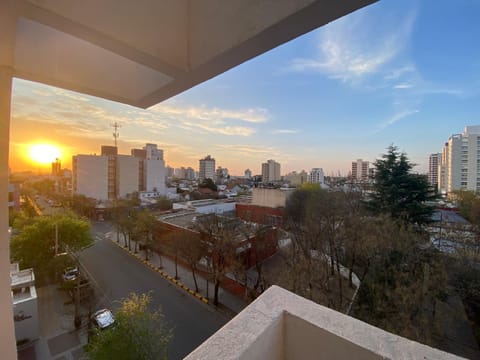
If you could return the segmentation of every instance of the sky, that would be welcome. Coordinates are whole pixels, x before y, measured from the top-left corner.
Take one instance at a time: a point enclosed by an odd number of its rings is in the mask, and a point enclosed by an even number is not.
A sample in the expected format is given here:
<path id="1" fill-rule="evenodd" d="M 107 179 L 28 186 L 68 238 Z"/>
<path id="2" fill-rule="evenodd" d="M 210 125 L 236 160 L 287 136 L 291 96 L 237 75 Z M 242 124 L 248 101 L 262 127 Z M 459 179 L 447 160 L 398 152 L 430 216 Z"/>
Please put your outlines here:
<path id="1" fill-rule="evenodd" d="M 443 144 L 452 134 L 461 133 L 466 125 L 480 125 L 480 0 L 382 0 L 291 41 L 166 101 L 145 110 L 19 79 L 14 80 L 10 149 L 10 166 L 12 171 L 35 170 L 40 167 L 28 160 L 28 146 L 36 142 L 60 146 L 62 165 L 71 167 L 71 155 L 99 153 L 101 144 L 113 145 L 113 122 L 120 124 L 119 152 L 129 154 L 131 148 L 138 148 L 149 142 L 162 147 L 167 165 L 174 167 L 190 166 L 198 170 L 198 160 L 209 154 L 216 159 L 216 165 L 228 168 L 231 175 L 243 175 L 247 167 L 255 174 L 261 173 L 261 163 L 271 158 L 281 163 L 281 174 L 321 167 L 327 175 L 347 174 L 353 161 L 360 158 L 371 161 L 381 157 L 391 143 L 407 154 L 418 172 L 426 172 L 429 154 L 441 151 Z"/>

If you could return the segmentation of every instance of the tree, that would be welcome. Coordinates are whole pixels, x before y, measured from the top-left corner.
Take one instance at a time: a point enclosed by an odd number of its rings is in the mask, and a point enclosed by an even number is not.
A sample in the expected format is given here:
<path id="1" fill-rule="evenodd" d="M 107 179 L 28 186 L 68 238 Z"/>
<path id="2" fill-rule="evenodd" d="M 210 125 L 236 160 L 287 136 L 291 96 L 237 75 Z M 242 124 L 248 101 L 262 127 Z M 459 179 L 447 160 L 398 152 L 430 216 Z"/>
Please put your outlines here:
<path id="1" fill-rule="evenodd" d="M 137 245 L 139 242 L 143 244 L 144 248 L 145 248 L 146 260 L 148 260 L 148 252 L 151 248 L 153 241 L 153 235 L 155 227 L 157 220 L 154 214 L 147 210 L 142 210 L 135 213 L 134 222 L 133 234 L 136 241 L 135 244 L 135 253 L 137 250 Z"/>
<path id="2" fill-rule="evenodd" d="M 209 214 L 197 218 L 195 225 L 195 229 L 200 233 L 202 240 L 206 242 L 207 250 L 208 269 L 214 281 L 214 305 L 219 305 L 218 296 L 219 288 L 222 280 L 232 264 L 235 256 L 235 251 L 237 247 L 235 240 L 235 233 L 236 223 L 232 220 L 221 217 L 215 214 Z"/>
<path id="3" fill-rule="evenodd" d="M 179 251 L 180 255 L 189 265 L 192 272 L 192 276 L 194 280 L 195 286 L 195 291 L 198 293 L 199 289 L 196 276 L 196 272 L 198 268 L 198 264 L 201 259 L 205 256 L 207 251 L 205 242 L 201 240 L 197 233 L 189 232 L 184 232 L 179 236 L 178 243 Z"/>
<path id="4" fill-rule="evenodd" d="M 33 267 L 40 278 L 41 277 L 51 274 L 52 266 L 55 255 L 55 236 L 56 232 L 55 228 L 58 227 L 58 254 L 67 250 L 76 251 L 90 245 L 93 241 L 90 231 L 90 225 L 86 220 L 82 219 L 71 213 L 65 213 L 49 217 L 37 217 L 32 219 L 32 223 L 25 225 L 19 234 L 12 237 L 11 244 L 11 255 L 14 260 L 19 262 L 21 268 Z"/>
<path id="5" fill-rule="evenodd" d="M 169 342 L 172 336 L 171 330 L 167 329 L 164 322 L 162 314 L 160 310 L 150 311 L 151 295 L 147 294 L 138 295 L 132 292 L 128 297 L 121 300 L 119 309 L 115 315 L 115 324 L 113 329 L 100 330 L 96 330 L 91 342 L 87 345 L 86 350 L 88 356 L 93 360 L 102 360 L 117 359 L 134 360 L 166 359 Z"/>
<path id="6" fill-rule="evenodd" d="M 367 204 L 374 214 L 387 214 L 396 219 L 401 219 L 411 223 L 422 224 L 430 222 L 433 211 L 433 207 L 426 204 L 426 201 L 435 199 L 434 191 L 429 185 L 426 176 L 410 173 L 414 165 L 410 163 L 405 153 L 400 153 L 397 147 L 391 145 L 381 159 L 377 159 L 375 163 L 375 170 L 373 191 Z"/>

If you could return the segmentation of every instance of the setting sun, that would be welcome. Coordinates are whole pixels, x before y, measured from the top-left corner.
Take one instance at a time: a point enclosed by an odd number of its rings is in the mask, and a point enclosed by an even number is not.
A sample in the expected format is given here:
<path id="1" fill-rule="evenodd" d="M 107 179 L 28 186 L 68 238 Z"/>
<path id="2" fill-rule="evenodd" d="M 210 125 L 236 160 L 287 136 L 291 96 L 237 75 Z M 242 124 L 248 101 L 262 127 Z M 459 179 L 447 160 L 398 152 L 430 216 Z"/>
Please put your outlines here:
<path id="1" fill-rule="evenodd" d="M 61 157 L 61 153 L 60 149 L 56 146 L 49 144 L 35 144 L 30 146 L 29 152 L 29 156 L 31 160 L 37 163 L 42 164 L 47 164 L 52 163 L 56 159 Z"/>

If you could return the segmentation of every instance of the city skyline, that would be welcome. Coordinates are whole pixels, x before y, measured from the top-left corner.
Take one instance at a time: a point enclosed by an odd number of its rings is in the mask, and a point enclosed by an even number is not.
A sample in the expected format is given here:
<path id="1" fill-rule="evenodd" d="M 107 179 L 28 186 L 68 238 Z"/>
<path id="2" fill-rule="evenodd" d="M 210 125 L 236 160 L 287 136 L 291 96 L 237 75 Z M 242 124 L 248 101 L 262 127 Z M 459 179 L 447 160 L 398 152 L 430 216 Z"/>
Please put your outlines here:
<path id="1" fill-rule="evenodd" d="M 321 166 L 327 175 L 339 173 L 347 175 L 352 161 L 360 157 L 371 162 L 382 155 L 391 143 L 406 153 L 411 161 L 420 165 L 414 170 L 427 173 L 429 155 L 440 151 L 444 142 L 453 134 L 461 132 L 465 126 L 478 124 L 479 115 L 477 83 L 480 75 L 476 68 L 480 52 L 475 40 L 480 31 L 475 15 L 480 9 L 480 2 L 459 0 L 453 9 L 448 3 L 384 0 L 294 40 L 192 89 L 147 110 L 126 106 L 60 89 L 16 79 L 14 87 L 10 150 L 10 167 L 15 171 L 38 168 L 26 160 L 27 147 L 33 143 L 57 144 L 62 150 L 61 163 L 71 168 L 71 155 L 98 153 L 99 144 L 113 145 L 112 123 L 120 123 L 119 153 L 128 153 L 128 149 L 147 143 L 155 143 L 164 150 L 166 163 L 171 167 L 190 166 L 197 169 L 198 158 L 210 153 L 222 167 L 227 167 L 233 175 L 241 175 L 249 167 L 255 175 L 261 173 L 261 164 L 270 157 L 282 164 L 282 174 Z"/>

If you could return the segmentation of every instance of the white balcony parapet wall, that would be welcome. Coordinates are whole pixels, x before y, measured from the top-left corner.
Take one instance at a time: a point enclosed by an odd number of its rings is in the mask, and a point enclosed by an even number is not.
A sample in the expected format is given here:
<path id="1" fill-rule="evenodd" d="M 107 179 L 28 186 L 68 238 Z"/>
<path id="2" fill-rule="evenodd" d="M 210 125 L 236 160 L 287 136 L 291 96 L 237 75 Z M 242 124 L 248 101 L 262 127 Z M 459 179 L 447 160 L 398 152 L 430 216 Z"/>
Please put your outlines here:
<path id="1" fill-rule="evenodd" d="M 256 300 L 186 357 L 187 360 L 206 359 L 263 359 L 267 360 L 320 359 L 451 359 L 462 359 L 456 356 L 384 331 L 371 325 L 305 299 L 277 286 L 272 286 Z"/>

